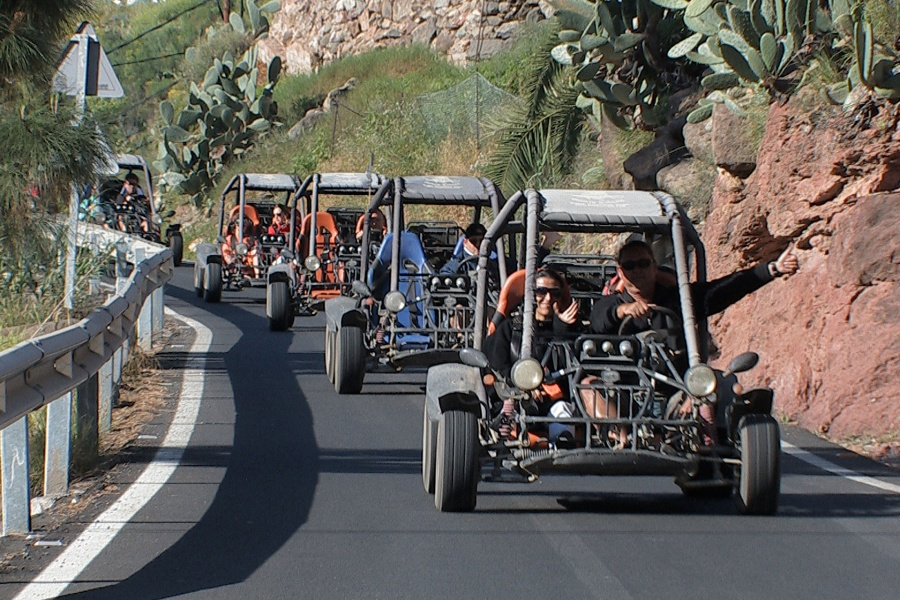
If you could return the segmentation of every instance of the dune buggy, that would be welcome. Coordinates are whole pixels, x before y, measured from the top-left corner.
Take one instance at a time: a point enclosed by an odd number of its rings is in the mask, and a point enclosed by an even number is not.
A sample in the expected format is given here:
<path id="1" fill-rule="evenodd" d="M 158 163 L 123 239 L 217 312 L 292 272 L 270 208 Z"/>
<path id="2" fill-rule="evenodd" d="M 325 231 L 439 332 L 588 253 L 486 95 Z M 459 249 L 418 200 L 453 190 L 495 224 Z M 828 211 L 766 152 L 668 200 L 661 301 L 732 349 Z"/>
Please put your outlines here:
<path id="1" fill-rule="evenodd" d="M 492 182 L 479 178 L 418 176 L 394 179 L 390 188 L 380 190 L 370 204 L 366 217 L 380 207 L 388 208 L 391 224 L 389 231 L 373 256 L 369 246 L 370 227 L 364 230 L 361 261 L 366 278 L 352 283 L 353 296 L 326 300 L 325 361 L 327 374 L 339 393 L 358 393 L 362 387 L 366 371 L 384 365 L 397 370 L 410 366 L 428 366 L 455 357 L 458 348 L 471 346 L 477 254 L 461 260 L 455 273 L 440 273 L 436 255 L 422 242 L 419 233 L 440 237 L 439 253 L 447 248 L 446 232 L 458 238 L 459 226 L 455 223 L 412 221 L 409 229 L 404 227 L 404 215 L 415 205 L 438 207 L 443 211 L 456 207 L 469 223 L 480 222 L 485 209 L 496 215 L 502 203 L 502 196 Z M 506 261 L 492 260 L 499 283 L 506 279 Z M 502 240 L 498 240 L 498 254 L 504 257 Z M 454 238 L 452 248 L 463 243 Z"/>
<path id="2" fill-rule="evenodd" d="M 180 266 L 183 258 L 183 239 L 179 223 L 167 223 L 163 237 L 162 228 L 164 220 L 174 215 L 174 210 L 159 214 L 155 205 L 152 175 L 146 162 L 141 156 L 129 154 L 112 155 L 98 175 L 97 190 L 97 209 L 102 216 L 105 225 L 153 242 L 167 245 L 172 251 L 175 266 Z M 139 175 L 139 184 L 145 195 L 123 202 L 119 195 L 126 176 L 132 173 Z"/>
<path id="3" fill-rule="evenodd" d="M 292 224 L 286 233 L 277 232 L 270 234 L 269 230 L 276 207 L 286 206 L 298 186 L 298 180 L 291 174 L 241 174 L 235 176 L 226 186 L 221 196 L 216 244 L 204 243 L 197 246 L 194 268 L 194 285 L 196 294 L 208 302 L 220 302 L 223 290 L 239 291 L 245 287 L 266 285 L 266 272 L 274 264 L 283 260 L 284 254 L 294 247 L 296 233 L 293 218 L 288 222 Z"/>
<path id="4" fill-rule="evenodd" d="M 297 315 L 311 315 L 321 308 L 325 300 L 349 292 L 350 282 L 360 275 L 360 245 L 355 236 L 357 222 L 363 215 L 363 209 L 334 208 L 326 211 L 321 209 L 320 199 L 322 195 L 371 197 L 389 183 L 380 175 L 369 173 L 325 173 L 310 175 L 294 194 L 290 212 L 303 216 L 298 231 L 297 253 L 290 255 L 290 259 L 272 267 L 267 276 L 267 315 L 270 331 L 288 330 Z"/>
<path id="5" fill-rule="evenodd" d="M 475 509 L 478 483 L 483 479 L 533 481 L 544 474 L 615 475 L 670 475 L 685 492 L 732 493 L 740 513 L 771 514 L 776 510 L 780 484 L 780 444 L 778 424 L 770 414 L 774 395 L 771 389 L 742 390 L 734 375 L 753 367 L 759 357 L 749 352 L 736 357 L 724 372 L 708 367 L 707 320 L 695 317 L 689 283 L 706 279 L 704 247 L 683 208 L 665 193 L 547 190 L 516 193 L 489 228 L 484 241 L 487 247 L 509 227 L 516 211 L 525 207 L 526 255 L 524 275 L 511 276 L 501 292 L 500 304 L 509 316 L 520 301 L 521 350 L 507 377 L 493 370 L 482 350 L 488 326 L 485 288 L 477 286 L 474 346 L 459 352 L 459 361 L 433 366 L 428 370 L 423 425 L 422 472 L 424 486 L 440 511 L 469 511 Z M 638 234 L 657 248 L 670 248 L 674 259 L 670 275 L 676 282 L 682 312 L 669 311 L 666 328 L 627 335 L 622 327 L 616 335 L 593 334 L 582 322 L 582 332 L 541 339 L 534 331 L 538 236 L 544 231 L 590 234 Z M 616 272 L 606 258 L 595 264 L 594 283 L 572 294 L 588 303 L 612 285 L 608 279 Z M 535 411 L 535 398 L 545 399 L 554 392 L 568 410 Z M 569 261 L 570 277 L 583 282 L 590 262 Z"/>

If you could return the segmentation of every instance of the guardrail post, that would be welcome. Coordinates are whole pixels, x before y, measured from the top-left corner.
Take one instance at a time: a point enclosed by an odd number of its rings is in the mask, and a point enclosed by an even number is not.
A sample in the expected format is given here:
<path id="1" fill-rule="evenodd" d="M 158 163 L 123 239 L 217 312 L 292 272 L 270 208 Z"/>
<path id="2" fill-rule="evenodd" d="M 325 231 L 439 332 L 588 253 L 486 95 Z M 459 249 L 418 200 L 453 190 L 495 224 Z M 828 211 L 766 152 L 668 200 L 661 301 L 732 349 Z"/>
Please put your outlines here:
<path id="1" fill-rule="evenodd" d="M 115 351 L 108 361 L 101 366 L 98 375 L 98 399 L 99 429 L 99 433 L 106 433 L 111 430 L 112 412 L 112 407 L 115 400 L 115 393 L 117 382 L 115 376 L 115 372 L 114 365 L 119 351 Z"/>
<path id="2" fill-rule="evenodd" d="M 65 495 L 68 490 L 70 458 L 72 406 L 72 396 L 70 392 L 48 404 L 46 416 L 45 462 L 44 485 L 44 495 L 52 497 Z"/>
<path id="3" fill-rule="evenodd" d="M 164 326 L 164 290 L 163 286 L 161 286 L 152 292 L 153 324 L 154 339 L 157 340 L 161 337 Z"/>
<path id="4" fill-rule="evenodd" d="M 19 533 L 27 533 L 31 530 L 30 513 L 29 465 L 27 438 L 27 415 L 17 421 L 0 430 L 0 462 L 2 462 L 2 520 L 2 536 Z"/>
<path id="5" fill-rule="evenodd" d="M 77 449 L 76 459 L 85 467 L 90 467 L 94 465 L 99 453 L 98 408 L 98 377 L 94 375 L 76 389 L 74 397 L 76 425 L 74 444 Z"/>
<path id="6" fill-rule="evenodd" d="M 116 242 L 116 294 L 122 294 L 126 286 L 128 275 L 128 268 L 127 257 L 128 243 L 124 238 Z"/>
<path id="7" fill-rule="evenodd" d="M 152 294 L 145 299 L 140 311 L 137 324 L 138 342 L 141 348 L 149 351 L 152 345 L 153 329 L 152 308 L 153 302 Z M 137 246 L 134 249 L 134 256 L 135 266 L 144 261 L 146 253 L 144 248 Z"/>

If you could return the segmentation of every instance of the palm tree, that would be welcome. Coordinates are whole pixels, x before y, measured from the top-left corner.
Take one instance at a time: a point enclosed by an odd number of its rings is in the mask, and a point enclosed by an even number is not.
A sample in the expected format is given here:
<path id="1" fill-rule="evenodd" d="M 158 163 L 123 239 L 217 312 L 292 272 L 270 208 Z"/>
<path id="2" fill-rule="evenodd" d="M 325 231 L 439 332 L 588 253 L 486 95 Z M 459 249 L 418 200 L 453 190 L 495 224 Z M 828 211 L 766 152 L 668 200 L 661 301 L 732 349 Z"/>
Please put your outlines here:
<path id="1" fill-rule="evenodd" d="M 578 150 L 587 116 L 576 104 L 580 89 L 570 68 L 562 65 L 552 58 L 550 52 L 557 43 L 557 31 L 553 29 L 539 52 L 534 53 L 524 67 L 531 72 L 530 83 L 526 90 L 528 101 L 522 107 L 513 107 L 502 116 L 496 131 L 497 146 L 486 164 L 485 173 L 508 195 L 525 188 L 552 185 L 568 174 Z"/>

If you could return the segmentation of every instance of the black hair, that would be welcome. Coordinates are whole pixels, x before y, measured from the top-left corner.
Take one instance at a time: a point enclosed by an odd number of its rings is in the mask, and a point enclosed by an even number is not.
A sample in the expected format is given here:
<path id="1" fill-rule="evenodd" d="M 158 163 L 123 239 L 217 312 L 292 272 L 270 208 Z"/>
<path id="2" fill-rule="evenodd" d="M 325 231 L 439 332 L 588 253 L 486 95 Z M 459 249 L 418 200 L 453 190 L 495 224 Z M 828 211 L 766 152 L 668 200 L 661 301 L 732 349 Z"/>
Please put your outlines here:
<path id="1" fill-rule="evenodd" d="M 650 255 L 651 259 L 655 260 L 651 246 L 645 241 L 638 239 L 632 239 L 625 243 L 620 249 L 617 256 L 617 262 L 621 263 L 623 256 L 626 252 L 641 249 L 645 250 Z"/>
<path id="2" fill-rule="evenodd" d="M 540 278 L 551 278 L 561 287 L 565 286 L 565 279 L 563 275 L 559 272 L 553 269 L 545 267 L 540 267 L 537 271 L 535 275 L 535 281 Z"/>
<path id="3" fill-rule="evenodd" d="M 471 223 L 465 230 L 464 234 L 466 238 L 470 239 L 473 237 L 479 236 L 484 237 L 486 233 L 486 228 L 483 224 L 479 223 Z"/>

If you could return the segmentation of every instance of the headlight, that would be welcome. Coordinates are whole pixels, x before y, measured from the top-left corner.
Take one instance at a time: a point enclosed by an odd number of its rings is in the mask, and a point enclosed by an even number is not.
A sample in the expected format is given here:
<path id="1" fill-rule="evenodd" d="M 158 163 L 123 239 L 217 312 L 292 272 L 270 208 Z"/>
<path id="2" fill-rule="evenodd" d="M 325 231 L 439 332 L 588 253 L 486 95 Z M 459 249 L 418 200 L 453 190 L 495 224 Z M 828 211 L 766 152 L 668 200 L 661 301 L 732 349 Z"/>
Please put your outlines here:
<path id="1" fill-rule="evenodd" d="M 432 278 L 430 285 L 431 285 L 431 289 L 432 291 L 437 290 L 440 286 L 440 282 L 441 282 L 440 278 L 436 276 Z"/>
<path id="2" fill-rule="evenodd" d="M 406 307 L 406 298 L 402 292 L 395 290 L 388 293 L 385 297 L 384 304 L 387 309 L 393 313 L 398 313 Z"/>
<path id="3" fill-rule="evenodd" d="M 535 359 L 530 358 L 517 361 L 513 366 L 510 373 L 511 380 L 514 385 L 521 390 L 526 391 L 530 391 L 538 388 L 543 381 L 544 377 L 543 369 L 540 363 Z"/>
<path id="4" fill-rule="evenodd" d="M 466 283 L 466 279 L 462 277 L 458 277 L 455 282 L 457 288 L 464 290 L 465 290 L 467 286 Z"/>
<path id="5" fill-rule="evenodd" d="M 717 381 L 714 370 L 705 364 L 698 364 L 688 369 L 684 378 L 685 384 L 689 393 L 696 397 L 700 398 L 708 396 L 715 392 L 717 385 Z"/>
<path id="6" fill-rule="evenodd" d="M 160 215 L 156 214 L 154 214 L 152 218 L 152 222 L 157 225 L 161 225 L 162 223 L 162 219 Z"/>
<path id="7" fill-rule="evenodd" d="M 634 353 L 634 349 L 632 343 L 628 340 L 622 340 L 619 344 L 619 350 L 620 354 L 627 357 L 631 357 Z"/>
<path id="8" fill-rule="evenodd" d="M 309 255 L 304 261 L 304 265 L 306 269 L 313 272 L 318 270 L 321 266 L 321 261 L 318 257 L 314 255 Z"/>
<path id="9" fill-rule="evenodd" d="M 453 285 L 453 279 L 449 277 L 446 277 L 443 282 L 445 286 L 450 287 Z"/>
<path id="10" fill-rule="evenodd" d="M 247 245 L 243 243 L 239 243 L 236 247 L 236 253 L 241 256 L 247 255 L 248 251 L 248 247 Z"/>
<path id="11" fill-rule="evenodd" d="M 354 246 L 349 246 L 347 249 L 348 253 L 349 253 L 353 254 L 357 252 L 357 248 Z"/>
<path id="12" fill-rule="evenodd" d="M 590 357 L 596 356 L 597 350 L 596 343 L 592 340 L 586 340 L 582 345 L 582 352 L 587 356 L 592 356 Z"/>

